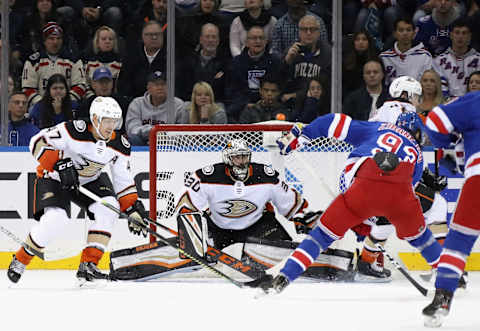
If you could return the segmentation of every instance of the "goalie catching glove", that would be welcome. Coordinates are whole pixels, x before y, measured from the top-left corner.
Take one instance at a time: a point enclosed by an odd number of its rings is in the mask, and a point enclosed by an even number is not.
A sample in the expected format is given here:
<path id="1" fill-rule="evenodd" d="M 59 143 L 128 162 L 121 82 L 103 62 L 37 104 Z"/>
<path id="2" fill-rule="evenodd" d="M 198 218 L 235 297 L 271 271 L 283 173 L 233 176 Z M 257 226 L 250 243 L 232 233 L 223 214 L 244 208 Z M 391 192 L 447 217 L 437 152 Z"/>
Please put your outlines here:
<path id="1" fill-rule="evenodd" d="M 136 235 L 140 235 L 141 234 L 145 237 L 147 237 L 147 231 L 148 223 L 144 220 L 147 216 L 143 203 L 138 199 L 133 205 L 126 209 L 125 213 L 126 212 L 128 216 L 138 222 L 140 224 L 137 224 L 128 219 L 128 225 L 129 231 Z"/>
<path id="2" fill-rule="evenodd" d="M 303 211 L 294 215 L 292 219 L 294 223 L 296 231 L 299 234 L 308 234 L 313 228 L 316 224 L 317 220 L 319 219 L 323 212 L 324 211 L 318 210 L 320 211 Z"/>
<path id="3" fill-rule="evenodd" d="M 301 123 L 296 123 L 292 128 L 289 133 L 280 138 L 276 140 L 278 146 L 279 146 L 281 156 L 282 155 L 288 155 L 294 150 L 301 146 L 301 145 L 298 140 L 302 132 L 303 124 Z"/>
<path id="4" fill-rule="evenodd" d="M 79 185 L 78 173 L 74 166 L 73 162 L 70 158 L 66 158 L 60 160 L 56 162 L 53 168 L 58 172 L 61 184 L 62 189 L 69 191 L 74 191 L 78 189 Z"/>

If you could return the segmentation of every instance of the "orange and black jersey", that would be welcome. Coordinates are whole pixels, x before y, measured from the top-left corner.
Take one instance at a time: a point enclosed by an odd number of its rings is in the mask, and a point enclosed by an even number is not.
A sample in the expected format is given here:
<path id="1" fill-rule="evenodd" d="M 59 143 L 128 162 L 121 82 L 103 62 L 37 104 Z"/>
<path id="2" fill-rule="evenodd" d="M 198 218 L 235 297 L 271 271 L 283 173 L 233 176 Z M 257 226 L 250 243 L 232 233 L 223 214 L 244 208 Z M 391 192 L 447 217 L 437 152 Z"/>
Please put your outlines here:
<path id="1" fill-rule="evenodd" d="M 113 187 L 119 199 L 122 209 L 126 208 L 138 199 L 136 189 L 130 169 L 130 145 L 127 138 L 115 131 L 110 141 L 96 140 L 92 133 L 92 127 L 84 121 L 72 121 L 61 123 L 53 127 L 41 130 L 37 135 L 33 136 L 30 142 L 30 150 L 38 162 L 37 173 L 38 177 L 48 177 L 59 181 L 58 173 L 52 169 L 58 160 L 68 157 L 72 159 L 79 175 L 80 185 L 96 180 L 107 165 L 109 165 L 112 176 Z"/>
<path id="2" fill-rule="evenodd" d="M 210 210 L 212 221 L 222 229 L 242 230 L 252 225 L 260 219 L 268 203 L 273 204 L 281 214 L 288 218 L 290 218 L 304 207 L 305 203 L 300 194 L 278 178 L 279 174 L 268 165 L 254 163 L 250 163 L 248 177 L 243 181 L 235 180 L 230 174 L 229 168 L 223 163 L 210 165 L 196 171 L 185 180 L 185 190 L 178 203 L 177 210 Z"/>

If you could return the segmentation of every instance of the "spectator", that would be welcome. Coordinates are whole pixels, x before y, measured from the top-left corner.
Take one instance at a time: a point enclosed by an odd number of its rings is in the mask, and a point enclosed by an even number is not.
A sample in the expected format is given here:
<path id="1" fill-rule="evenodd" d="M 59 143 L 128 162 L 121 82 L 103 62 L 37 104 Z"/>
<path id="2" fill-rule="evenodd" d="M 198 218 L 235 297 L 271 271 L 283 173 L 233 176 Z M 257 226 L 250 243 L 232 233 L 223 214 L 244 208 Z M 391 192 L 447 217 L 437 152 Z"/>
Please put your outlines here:
<path id="1" fill-rule="evenodd" d="M 469 77 L 468 78 L 467 88 L 467 92 L 479 91 L 480 89 L 480 71 L 476 71 L 472 73 L 471 73 Z"/>
<path id="2" fill-rule="evenodd" d="M 314 16 L 310 15 L 306 15 L 300 19 L 299 26 L 299 41 L 291 45 L 284 59 L 288 69 L 287 85 L 281 99 L 283 103 L 294 105 L 297 92 L 307 87 L 308 82 L 314 77 L 325 76 L 325 83 L 328 82 L 331 75 L 331 53 L 330 44 L 323 42 L 320 38 L 320 24 Z M 323 85 L 324 92 L 329 91 L 329 86 Z M 330 96 L 324 95 L 328 98 Z"/>
<path id="3" fill-rule="evenodd" d="M 41 129 L 53 126 L 62 122 L 74 119 L 73 113 L 78 109 L 78 104 L 72 101 L 68 93 L 68 86 L 65 77 L 61 74 L 53 74 L 48 80 L 44 96 L 42 98 L 30 111 L 30 117 L 32 120 L 34 125 Z"/>
<path id="4" fill-rule="evenodd" d="M 23 68 L 23 64 L 18 58 L 14 57 L 11 51 L 9 51 L 9 66 L 8 71 L 10 76 L 9 76 L 13 81 L 15 88 L 15 89 L 19 89 L 21 85 L 21 83 L 20 82 Z M 2 41 L 0 38 L 0 53 L 1 51 L 2 45 Z M 0 73 L 1 71 L 1 58 L 0 56 Z"/>
<path id="5" fill-rule="evenodd" d="M 260 27 L 254 26 L 247 32 L 247 47 L 243 50 L 241 54 L 233 59 L 229 78 L 229 82 L 227 95 L 231 98 L 232 104 L 227 108 L 228 122 L 231 123 L 238 121 L 239 112 L 248 104 L 251 106 L 259 100 L 260 96 L 259 92 L 260 84 L 259 80 L 268 72 L 279 72 L 281 65 L 280 60 L 274 55 L 266 52 L 266 39 L 264 34 L 264 30 Z"/>
<path id="6" fill-rule="evenodd" d="M 224 53 L 230 55 L 229 46 L 229 31 L 230 27 L 224 24 L 222 18 L 218 13 L 218 7 L 221 0 L 200 0 L 199 5 L 192 10 L 192 13 L 187 16 L 180 17 L 176 23 L 178 29 L 176 35 L 176 48 L 179 49 L 181 54 L 191 54 L 191 53 L 199 50 L 200 46 L 199 41 L 202 28 L 205 24 L 210 23 L 218 27 L 219 31 L 219 38 L 220 42 L 219 47 L 219 53 Z"/>
<path id="7" fill-rule="evenodd" d="M 20 91 L 16 91 L 9 95 L 8 111 L 9 113 L 8 138 L 8 146 L 28 146 L 32 136 L 39 132 L 39 129 L 28 120 L 25 116 L 27 109 L 27 99 L 24 93 Z"/>
<path id="8" fill-rule="evenodd" d="M 9 10 L 8 14 L 9 30 L 9 38 L 10 50 L 13 51 L 18 49 L 20 45 L 22 38 L 21 34 L 23 25 L 25 24 L 25 16 L 23 12 L 15 9 L 15 0 L 9 0 Z M 0 28 L 1 26 L 1 21 L 4 15 L 0 15 Z"/>
<path id="9" fill-rule="evenodd" d="M 58 12 L 55 2 L 51 0 L 34 0 L 23 25 L 21 33 L 21 58 L 23 62 L 31 54 L 40 51 L 43 45 L 43 37 L 42 32 L 45 25 L 49 22 L 55 22 L 60 25 L 65 33 L 63 35 L 63 42 L 68 50 L 73 54 L 75 54 L 79 51 L 77 43 L 73 35 L 73 31 L 69 25 L 71 24 L 64 15 Z"/>
<path id="10" fill-rule="evenodd" d="M 138 97 L 143 94 L 146 84 L 146 77 L 151 73 L 157 71 L 164 73 L 166 70 L 166 51 L 164 45 L 164 35 L 161 26 L 158 22 L 152 20 L 145 23 L 142 30 L 142 43 L 129 51 L 126 57 L 119 75 L 118 82 L 118 92 L 123 95 L 133 97 Z"/>
<path id="11" fill-rule="evenodd" d="M 420 80 L 420 83 L 422 87 L 422 96 L 419 103 L 416 107 L 418 112 L 423 121 L 427 117 L 429 112 L 436 106 L 444 102 L 440 77 L 436 71 L 432 69 L 429 69 L 424 72 Z"/>
<path id="12" fill-rule="evenodd" d="M 278 20 L 268 12 L 264 7 L 264 0 L 245 0 L 245 10 L 237 17 L 233 21 L 230 27 L 230 49 L 232 57 L 239 55 L 245 46 L 246 44 L 247 31 L 253 26 L 261 26 L 264 30 L 264 35 L 266 36 L 267 44 L 272 40 L 273 27 Z"/>
<path id="13" fill-rule="evenodd" d="M 471 30 L 475 32 L 472 35 L 472 47 L 476 49 L 480 49 L 480 33 L 476 32 L 480 30 L 480 0 L 471 0 L 470 2 L 469 0 L 470 5 L 469 9 L 468 7 L 467 18 L 471 26 Z"/>
<path id="14" fill-rule="evenodd" d="M 22 89 L 28 98 L 28 110 L 41 99 L 45 92 L 45 87 L 49 78 L 54 74 L 62 74 L 67 80 L 67 86 L 71 86 L 69 92 L 71 96 L 72 100 L 79 102 L 85 93 L 86 85 L 83 65 L 82 61 L 68 51 L 63 45 L 63 29 L 55 22 L 48 22 L 43 29 L 44 47 L 38 52 L 32 54 L 27 60 L 24 65 L 22 80 Z"/>
<path id="15" fill-rule="evenodd" d="M 372 59 L 366 62 L 363 69 L 363 77 L 365 85 L 350 93 L 345 99 L 342 112 L 347 115 L 356 120 L 367 120 L 372 117 L 377 113 L 377 109 L 381 107 L 386 100 L 390 97 L 383 83 L 384 75 L 383 63 L 379 60 Z"/>
<path id="16" fill-rule="evenodd" d="M 324 20 L 307 10 L 306 6 L 303 0 L 287 0 L 288 12 L 278 20 L 274 27 L 272 39 L 272 52 L 281 57 L 284 57 L 288 49 L 296 42 L 299 35 L 299 30 L 298 26 L 301 18 L 308 14 L 314 16 L 318 21 L 319 31 L 319 39 L 325 42 L 328 42 L 328 36 Z"/>
<path id="17" fill-rule="evenodd" d="M 108 67 L 99 67 L 93 72 L 92 81 L 92 92 L 94 93 L 87 98 L 82 100 L 79 109 L 80 109 L 76 117 L 78 119 L 82 119 L 88 121 L 90 120 L 90 111 L 89 113 L 90 106 L 94 99 L 98 96 L 111 97 L 117 101 L 122 110 L 123 122 L 120 129 L 121 131 L 125 131 L 125 123 L 127 110 L 129 105 L 129 101 L 127 97 L 116 94 L 113 90 L 114 82 L 113 76 L 111 72 Z"/>
<path id="18" fill-rule="evenodd" d="M 119 51 L 118 41 L 116 33 L 114 30 L 107 26 L 100 26 L 97 30 L 92 41 L 91 47 L 88 48 L 83 58 L 84 62 L 87 85 L 86 99 L 87 98 L 94 94 L 92 87 L 92 77 L 95 70 L 101 67 L 107 67 L 112 75 L 114 87 L 115 86 L 122 66 L 122 60 Z"/>
<path id="19" fill-rule="evenodd" d="M 218 27 L 211 23 L 207 23 L 201 27 L 200 44 L 200 49 L 192 53 L 184 59 L 181 74 L 189 77 L 189 79 L 184 79 L 180 80 L 180 97 L 185 100 L 189 99 L 192 93 L 193 85 L 198 82 L 203 81 L 209 83 L 213 90 L 217 101 L 225 102 L 225 88 L 226 74 L 231 58 L 219 50 L 220 37 Z"/>
<path id="20" fill-rule="evenodd" d="M 299 92 L 299 95 L 296 99 L 295 110 L 290 120 L 290 121 L 294 122 L 309 123 L 319 116 L 327 114 L 330 112 L 330 107 L 328 97 L 329 93 L 327 93 L 326 88 L 329 84 L 324 82 L 325 78 L 321 76 L 319 77 L 315 77 L 310 80 L 304 90 Z"/>
<path id="21" fill-rule="evenodd" d="M 171 123 L 168 120 L 166 75 L 158 70 L 148 75 L 147 80 L 147 91 L 144 96 L 135 98 L 129 105 L 126 117 L 126 128 L 130 143 L 133 145 L 147 145 L 149 141 L 149 133 L 153 126 L 157 124 Z M 173 123 L 180 123 L 180 117 L 184 102 L 178 98 L 174 98 L 174 105 L 175 119 Z"/>
<path id="22" fill-rule="evenodd" d="M 215 97 L 211 86 L 205 82 L 198 82 L 194 85 L 190 103 L 189 101 L 185 103 L 181 112 L 179 123 L 188 124 L 227 124 L 227 117 L 223 104 L 215 103 Z"/>
<path id="23" fill-rule="evenodd" d="M 273 120 L 289 120 L 291 111 L 279 101 L 280 89 L 280 85 L 277 79 L 271 74 L 267 74 L 260 79 L 260 95 L 261 99 L 252 106 L 245 106 L 239 116 L 239 123 L 245 124 L 256 123 Z"/>
<path id="24" fill-rule="evenodd" d="M 450 37 L 452 42 L 452 46 L 448 48 L 445 52 L 435 58 L 433 62 L 433 67 L 441 77 L 443 93 L 445 97 L 453 97 L 465 95 L 467 88 L 467 78 L 471 73 L 480 69 L 480 53 L 475 49 L 470 47 L 472 32 L 467 21 L 463 19 L 459 19 L 451 25 Z"/>
<path id="25" fill-rule="evenodd" d="M 451 24 L 461 16 L 461 11 L 455 0 L 444 0 L 440 1 L 436 0 L 434 3 L 434 7 L 431 15 L 420 18 L 416 27 L 416 32 L 415 41 L 422 42 L 429 52 L 434 56 L 436 56 L 444 52 L 451 44 L 450 34 L 451 30 Z"/>
<path id="26" fill-rule="evenodd" d="M 395 21 L 394 30 L 394 36 L 396 40 L 392 48 L 379 54 L 385 68 L 385 79 L 387 87 L 395 78 L 405 75 L 413 77 L 418 81 L 425 70 L 432 68 L 432 56 L 424 47 L 422 42 L 414 42 L 414 34 L 415 34 L 413 22 L 408 18 L 400 18 Z"/>
<path id="27" fill-rule="evenodd" d="M 343 58 L 342 83 L 343 98 L 348 93 L 360 87 L 363 83 L 363 66 L 367 61 L 378 57 L 378 53 L 375 47 L 373 40 L 366 30 L 363 29 L 358 32 L 354 33 L 351 39 L 351 44 Z"/>

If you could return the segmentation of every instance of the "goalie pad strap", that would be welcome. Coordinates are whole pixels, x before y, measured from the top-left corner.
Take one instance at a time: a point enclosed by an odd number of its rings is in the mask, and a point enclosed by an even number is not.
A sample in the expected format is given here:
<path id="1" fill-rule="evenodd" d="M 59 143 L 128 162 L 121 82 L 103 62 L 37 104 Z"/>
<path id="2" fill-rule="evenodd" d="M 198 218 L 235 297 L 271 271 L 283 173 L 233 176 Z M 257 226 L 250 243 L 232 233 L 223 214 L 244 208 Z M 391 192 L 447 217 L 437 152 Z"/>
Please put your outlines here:
<path id="1" fill-rule="evenodd" d="M 206 240 L 208 235 L 206 219 L 199 212 L 179 214 L 177 218 L 179 248 L 194 256 L 203 258 L 207 250 L 207 244 Z M 180 257 L 186 259 L 187 257 L 180 253 Z"/>

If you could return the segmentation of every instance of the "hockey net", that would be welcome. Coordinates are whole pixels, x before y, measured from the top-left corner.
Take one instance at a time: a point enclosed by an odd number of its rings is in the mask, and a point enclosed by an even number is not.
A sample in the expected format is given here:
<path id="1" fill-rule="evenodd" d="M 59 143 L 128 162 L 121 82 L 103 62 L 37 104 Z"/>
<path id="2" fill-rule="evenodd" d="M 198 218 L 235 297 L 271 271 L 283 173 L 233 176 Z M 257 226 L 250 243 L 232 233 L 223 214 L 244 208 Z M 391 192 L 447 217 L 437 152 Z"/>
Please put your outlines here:
<path id="1" fill-rule="evenodd" d="M 228 141 L 234 138 L 240 138 L 246 141 L 252 152 L 252 162 L 264 163 L 270 165 L 280 173 L 280 177 L 290 186 L 302 193 L 309 203 L 312 210 L 325 209 L 338 192 L 339 179 L 347 154 L 351 149 L 351 145 L 334 139 L 326 138 L 318 138 L 309 145 L 301 148 L 287 156 L 280 156 L 276 140 L 291 129 L 292 124 L 279 124 L 229 125 L 156 125 L 150 134 L 150 217 L 171 228 L 176 230 L 176 221 L 175 208 L 179 197 L 184 189 L 184 180 L 196 170 L 208 165 L 222 162 L 221 152 L 225 147 Z"/>

